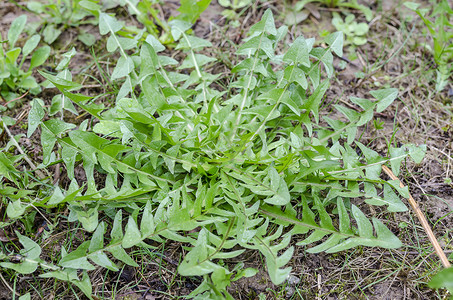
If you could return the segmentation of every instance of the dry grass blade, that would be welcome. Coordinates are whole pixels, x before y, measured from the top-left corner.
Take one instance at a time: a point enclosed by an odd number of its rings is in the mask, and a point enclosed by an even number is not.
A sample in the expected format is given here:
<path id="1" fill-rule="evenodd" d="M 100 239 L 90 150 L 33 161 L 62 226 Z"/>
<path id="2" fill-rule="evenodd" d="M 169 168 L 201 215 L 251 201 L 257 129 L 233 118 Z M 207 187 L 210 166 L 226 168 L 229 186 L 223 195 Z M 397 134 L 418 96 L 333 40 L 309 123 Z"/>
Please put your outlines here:
<path id="1" fill-rule="evenodd" d="M 2 275 L 0 272 L 0 277 L 3 283 L 11 292 L 17 296 L 20 296 L 20 294 L 15 291 L 8 283 Z"/>
<path id="2" fill-rule="evenodd" d="M 37 175 L 40 179 L 44 179 L 47 177 L 46 176 L 41 170 L 37 169 L 37 167 L 36 166 L 26 154 L 16 140 L 6 125 L 7 124 L 3 124 L 4 129 L 17 149 L 23 156 L 23 159 L 28 163 L 32 170 L 33 171 L 35 171 Z"/>
<path id="3" fill-rule="evenodd" d="M 442 249 L 437 240 L 430 226 L 423 213 L 420 209 L 418 204 L 411 195 L 409 192 L 409 198 L 408 200 L 424 229 L 427 234 L 429 239 L 432 244 L 444 267 L 447 268 L 451 266 L 451 265 Z M 406 186 L 402 183 L 399 179 L 387 166 L 383 165 L 382 168 L 385 173 L 393 180 L 398 180 L 402 189 Z"/>

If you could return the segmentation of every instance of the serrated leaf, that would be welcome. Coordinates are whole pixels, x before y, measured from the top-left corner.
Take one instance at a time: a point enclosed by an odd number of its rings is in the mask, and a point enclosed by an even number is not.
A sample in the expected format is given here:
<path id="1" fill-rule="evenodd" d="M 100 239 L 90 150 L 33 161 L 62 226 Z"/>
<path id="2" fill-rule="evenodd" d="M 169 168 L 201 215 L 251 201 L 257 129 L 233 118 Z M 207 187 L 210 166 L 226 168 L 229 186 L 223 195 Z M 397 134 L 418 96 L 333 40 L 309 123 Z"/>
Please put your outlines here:
<path id="1" fill-rule="evenodd" d="M 200 232 L 196 243 L 189 253 L 185 256 L 183 260 L 178 267 L 178 271 L 181 275 L 186 276 L 199 276 L 211 273 L 218 269 L 222 267 L 212 262 L 208 259 L 207 238 L 207 231 L 203 228 Z"/>
<path id="2" fill-rule="evenodd" d="M 406 145 L 406 146 L 408 149 L 410 157 L 413 159 L 416 164 L 420 164 L 425 156 L 427 149 L 426 145 L 422 145 L 418 146 L 411 144 Z"/>
<path id="3" fill-rule="evenodd" d="M 130 216 L 125 230 L 124 236 L 122 240 L 122 247 L 127 248 L 129 248 L 133 246 L 138 244 L 142 240 L 140 231 L 139 230 L 137 224 L 134 219 Z"/>
<path id="4" fill-rule="evenodd" d="M 19 297 L 19 300 L 31 300 L 31 294 L 29 293 L 26 294 Z"/>
<path id="5" fill-rule="evenodd" d="M 195 22 L 199 17 L 203 11 L 205 11 L 211 2 L 211 0 L 181 0 L 181 4 L 177 11 L 181 12 L 181 13 L 178 17 L 178 18 L 191 23 L 195 23 Z"/>
<path id="6" fill-rule="evenodd" d="M 113 34 L 120 30 L 123 26 L 122 22 L 119 21 L 115 18 L 109 15 L 104 13 L 100 13 L 99 18 L 99 30 L 101 35 L 104 35 L 110 32 L 111 33 Z"/>
<path id="7" fill-rule="evenodd" d="M 56 28 L 55 25 L 51 24 L 48 24 L 43 31 L 43 35 L 44 39 L 45 42 L 50 45 L 50 44 L 54 43 L 57 38 L 61 35 L 62 31 Z"/>
<path id="8" fill-rule="evenodd" d="M 147 237 L 153 233 L 154 233 L 155 228 L 154 219 L 152 212 L 152 207 L 150 201 L 148 201 L 145 206 L 141 222 L 140 228 L 141 234 L 143 238 Z"/>
<path id="9" fill-rule="evenodd" d="M 121 56 L 118 60 L 116 66 L 113 71 L 111 76 L 112 80 L 118 79 L 126 76 L 131 73 L 134 69 L 134 63 L 131 57 L 127 56 L 128 57 Z"/>
<path id="10" fill-rule="evenodd" d="M 6 210 L 7 215 L 9 218 L 14 219 L 18 218 L 24 214 L 27 206 L 20 201 L 20 200 L 21 199 L 10 202 L 9 203 Z"/>
<path id="11" fill-rule="evenodd" d="M 400 171 L 400 167 L 402 162 L 406 156 L 406 153 L 402 147 L 400 148 L 398 148 L 390 147 L 389 151 L 390 155 L 390 162 L 392 170 L 396 177 L 397 176 L 398 176 Z"/>
<path id="12" fill-rule="evenodd" d="M 315 118 L 317 124 L 319 121 L 319 106 L 323 97 L 329 86 L 329 82 L 327 81 L 323 81 L 315 90 L 312 95 L 311 95 L 303 106 L 303 107 L 312 112 Z"/>
<path id="13" fill-rule="evenodd" d="M 105 227 L 105 223 L 101 221 L 92 236 L 88 250 L 90 253 L 101 249 L 104 247 L 104 241 Z"/>
<path id="14" fill-rule="evenodd" d="M 113 246 L 109 247 L 108 251 L 117 259 L 129 265 L 134 267 L 138 267 L 139 266 L 126 252 L 121 246 L 122 245 L 115 245 L 117 246 Z"/>
<path id="15" fill-rule="evenodd" d="M 391 249 L 394 248 L 398 248 L 402 246 L 401 242 L 382 222 L 375 218 L 372 219 L 376 233 L 377 237 L 381 242 L 376 243 L 374 246 L 377 246 Z"/>
<path id="16" fill-rule="evenodd" d="M 27 137 L 30 137 L 34 132 L 37 128 L 41 122 L 42 118 L 46 115 L 38 99 L 34 99 L 32 103 L 32 107 L 29 113 L 28 118 L 28 122 Z"/>
<path id="17" fill-rule="evenodd" d="M 288 50 L 283 57 L 283 60 L 297 65 L 297 64 L 301 64 L 307 66 L 305 67 L 310 67 L 309 53 L 309 49 L 304 37 L 300 35 L 294 42 Z"/>
<path id="18" fill-rule="evenodd" d="M 249 32 L 250 34 L 259 33 L 263 33 L 265 32 L 271 35 L 276 35 L 277 33 L 273 16 L 271 9 L 267 9 L 259 22 L 255 24 L 250 27 Z"/>
<path id="19" fill-rule="evenodd" d="M 331 50 L 340 57 L 343 57 L 343 43 L 344 37 L 343 32 L 335 32 L 333 33 L 332 33 L 325 38 L 326 43 L 330 46 Z"/>
<path id="20" fill-rule="evenodd" d="M 69 253 L 65 256 L 59 261 L 59 265 L 66 268 L 80 269 L 89 270 L 94 270 L 95 268 L 93 265 L 88 262 L 86 254 L 87 251 L 90 243 L 89 241 L 85 241 L 87 242 L 82 243 L 77 249 Z"/>
<path id="21" fill-rule="evenodd" d="M 106 254 L 100 251 L 98 251 L 88 255 L 88 258 L 95 263 L 100 266 L 108 269 L 114 272 L 115 272 L 119 271 L 118 267 L 108 258 Z"/>
<path id="22" fill-rule="evenodd" d="M 390 105 L 397 98 L 398 94 L 398 90 L 394 88 L 390 88 L 388 89 L 384 89 L 373 91 L 369 93 L 378 100 L 378 102 L 376 106 L 376 112 L 381 112 Z"/>
<path id="23" fill-rule="evenodd" d="M 51 197 L 47 203 L 47 205 L 55 205 L 61 203 L 63 200 L 64 202 L 65 197 L 62 192 L 60 188 L 61 187 L 56 186 L 53 193 Z"/>
<path id="24" fill-rule="evenodd" d="M 373 237 L 373 228 L 371 223 L 360 209 L 359 209 L 354 205 L 352 205 L 352 213 L 357 223 L 359 234 L 361 236 L 372 239 Z"/>
<path id="25" fill-rule="evenodd" d="M 406 211 L 408 210 L 406 206 L 394 192 L 392 188 L 388 185 L 384 184 L 384 200 L 389 204 L 388 209 L 388 211 L 393 212 L 401 212 Z"/>
<path id="26" fill-rule="evenodd" d="M 61 91 L 65 90 L 66 89 L 68 90 L 77 89 L 81 87 L 81 85 L 72 81 L 66 80 L 57 76 L 42 72 L 43 71 L 38 70 L 39 73 L 53 84 Z"/>
<path id="27" fill-rule="evenodd" d="M 188 22 L 180 20 L 173 20 L 169 22 L 169 24 L 171 28 L 171 33 L 175 41 L 177 41 L 180 39 L 184 32 L 191 28 L 192 25 Z"/>

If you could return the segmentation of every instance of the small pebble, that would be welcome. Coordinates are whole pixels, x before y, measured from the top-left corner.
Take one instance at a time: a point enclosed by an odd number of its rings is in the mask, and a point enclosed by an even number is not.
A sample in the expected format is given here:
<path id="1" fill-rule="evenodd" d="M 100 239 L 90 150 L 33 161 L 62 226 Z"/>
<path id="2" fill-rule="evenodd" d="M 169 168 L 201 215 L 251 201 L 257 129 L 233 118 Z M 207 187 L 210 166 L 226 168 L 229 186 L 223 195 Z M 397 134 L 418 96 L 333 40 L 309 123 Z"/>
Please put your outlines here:
<path id="1" fill-rule="evenodd" d="M 286 298 L 289 298 L 293 296 L 295 292 L 295 289 L 292 287 L 288 286 L 286 287 L 285 288 L 286 294 Z"/>
<path id="2" fill-rule="evenodd" d="M 300 279 L 297 276 L 290 274 L 287 279 L 286 281 L 287 281 L 289 285 L 293 286 L 294 285 L 298 285 L 296 284 L 300 283 Z"/>

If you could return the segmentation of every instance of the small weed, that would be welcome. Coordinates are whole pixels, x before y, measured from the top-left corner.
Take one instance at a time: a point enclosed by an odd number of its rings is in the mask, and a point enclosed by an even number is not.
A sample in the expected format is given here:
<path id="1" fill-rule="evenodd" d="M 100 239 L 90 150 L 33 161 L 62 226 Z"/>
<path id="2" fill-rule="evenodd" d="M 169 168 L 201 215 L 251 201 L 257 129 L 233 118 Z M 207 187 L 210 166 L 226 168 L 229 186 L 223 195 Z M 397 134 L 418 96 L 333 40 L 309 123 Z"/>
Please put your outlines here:
<path id="1" fill-rule="evenodd" d="M 51 44 L 55 42 L 62 33 L 64 31 L 69 27 L 77 28 L 79 32 L 76 37 L 87 46 L 92 46 L 95 41 L 94 35 L 86 32 L 78 26 L 88 24 L 97 25 L 97 18 L 87 18 L 97 16 L 97 11 L 101 8 L 97 2 L 93 0 L 44 0 L 48 2 L 29 1 L 27 4 L 27 8 L 41 18 L 43 23 L 42 34 L 45 42 Z"/>
<path id="2" fill-rule="evenodd" d="M 453 9 L 447 0 L 442 0 L 434 5 L 432 9 L 424 8 L 420 8 L 420 4 L 409 2 L 404 3 L 408 8 L 416 12 L 423 21 L 427 28 L 433 40 L 433 45 L 431 46 L 427 44 L 425 46 L 432 54 L 437 65 L 436 72 L 437 76 L 436 81 L 436 90 L 441 91 L 444 89 L 453 73 L 453 66 L 452 62 L 453 58 L 453 42 L 452 44 L 453 34 L 452 26 L 453 20 Z"/>
<path id="3" fill-rule="evenodd" d="M 41 39 L 40 35 L 36 34 L 28 38 L 23 47 L 17 47 L 16 44 L 25 27 L 27 20 L 27 15 L 22 15 L 13 21 L 8 32 L 8 40 L 0 45 L 0 91 L 1 95 L 5 100 L 9 101 L 19 97 L 18 92 L 24 93 L 28 91 L 34 96 L 42 90 L 36 80 L 32 75 L 33 70 L 43 64 L 49 56 L 51 51 L 50 46 L 44 46 L 37 48 Z M 23 66 L 27 59 L 30 59 L 28 67 Z M 3 45 L 8 46 L 5 51 Z"/>
<path id="4" fill-rule="evenodd" d="M 366 17 L 367 21 L 371 21 L 372 17 L 372 11 L 367 6 L 359 4 L 357 0 L 301 0 L 303 1 L 298 1 L 295 6 L 296 11 L 300 11 L 303 9 L 306 4 L 314 2 L 322 3 L 322 4 L 331 8 L 350 8 L 360 10 L 365 16 Z"/>
<path id="5" fill-rule="evenodd" d="M 363 45 L 367 43 L 366 35 L 369 29 L 368 25 L 365 23 L 356 23 L 354 14 L 348 14 L 344 20 L 344 22 L 339 14 L 334 12 L 333 15 L 332 23 L 337 30 L 343 32 L 346 36 L 345 46 L 346 45 L 359 46 Z"/>

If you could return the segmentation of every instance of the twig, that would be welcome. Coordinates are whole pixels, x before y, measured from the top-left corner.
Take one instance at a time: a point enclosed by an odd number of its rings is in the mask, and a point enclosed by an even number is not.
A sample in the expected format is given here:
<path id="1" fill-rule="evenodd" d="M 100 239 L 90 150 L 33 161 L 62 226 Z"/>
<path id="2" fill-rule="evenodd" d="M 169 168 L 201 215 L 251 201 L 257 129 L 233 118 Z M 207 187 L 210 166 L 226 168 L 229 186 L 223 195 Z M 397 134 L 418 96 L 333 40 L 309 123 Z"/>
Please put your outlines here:
<path id="1" fill-rule="evenodd" d="M 436 253 L 439 257 L 444 267 L 447 268 L 451 266 L 451 265 L 442 249 L 437 240 L 429 224 L 420 208 L 418 204 L 410 194 L 408 200 L 419 220 L 422 226 L 427 234 L 429 239 L 433 246 Z M 405 187 L 404 185 L 394 174 L 387 166 L 383 165 L 382 168 L 385 173 L 393 180 L 397 180 L 400 184 L 401 189 Z"/>
<path id="2" fill-rule="evenodd" d="M 437 148 L 433 146 L 428 146 L 431 148 L 439 152 L 445 156 L 450 160 L 453 161 L 453 158 L 449 155 L 443 151 L 438 149 Z"/>
<path id="3" fill-rule="evenodd" d="M 19 97 L 13 99 L 5 103 L 5 105 L 7 105 L 14 101 L 19 100 L 25 97 L 29 92 L 28 90 L 26 93 Z"/>

